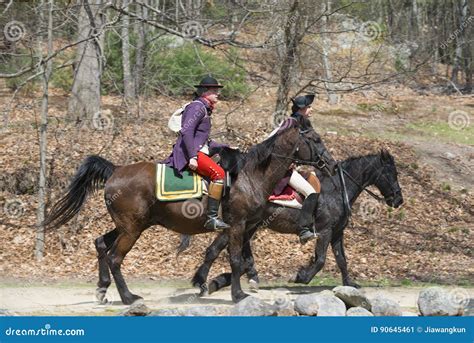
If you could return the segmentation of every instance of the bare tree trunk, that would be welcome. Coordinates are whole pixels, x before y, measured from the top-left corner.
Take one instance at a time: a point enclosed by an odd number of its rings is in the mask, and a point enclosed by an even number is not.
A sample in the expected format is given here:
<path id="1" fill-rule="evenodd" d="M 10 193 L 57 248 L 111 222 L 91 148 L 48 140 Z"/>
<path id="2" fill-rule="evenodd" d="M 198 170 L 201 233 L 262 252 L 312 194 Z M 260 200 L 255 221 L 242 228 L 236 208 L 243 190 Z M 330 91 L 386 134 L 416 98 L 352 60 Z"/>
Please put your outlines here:
<path id="1" fill-rule="evenodd" d="M 328 34 L 324 33 L 321 38 L 322 38 L 322 59 L 324 71 L 325 80 L 329 82 L 324 82 L 324 83 L 328 98 L 328 102 L 331 104 L 336 104 L 338 101 L 338 97 L 331 88 L 332 74 L 331 67 L 331 63 L 329 57 L 329 46 L 330 44 L 328 40 Z M 322 32 L 329 32 L 328 25 L 328 18 L 326 14 L 322 19 Z M 329 14 L 331 11 L 331 4 L 330 0 L 326 0 L 326 5 L 324 11 Z"/>
<path id="2" fill-rule="evenodd" d="M 139 22 L 135 27 L 136 29 L 137 43 L 135 59 L 134 77 L 135 95 L 137 96 L 141 95 L 142 91 L 142 86 L 145 60 L 146 34 L 146 28 L 144 22 Z M 148 11 L 146 7 L 141 7 L 141 17 L 148 21 Z"/>
<path id="3" fill-rule="evenodd" d="M 453 66 L 452 71 L 451 80 L 457 87 L 459 84 L 459 73 L 461 70 L 462 52 L 463 48 L 462 46 L 464 29 L 463 28 L 463 23 L 462 12 L 461 8 L 463 0 L 455 0 L 453 3 L 453 10 L 454 18 L 458 17 L 458 20 L 455 20 L 455 27 L 461 31 L 456 35 L 455 43 L 456 41 L 456 46 L 454 55 Z"/>
<path id="4" fill-rule="evenodd" d="M 412 5 L 411 24 L 412 30 L 410 31 L 412 40 L 415 40 L 420 32 L 420 26 L 421 22 L 418 5 L 417 0 L 412 0 Z"/>
<path id="5" fill-rule="evenodd" d="M 78 40 L 82 40 L 89 39 L 84 42 L 78 44 L 75 65 L 75 74 L 68 108 L 69 116 L 79 122 L 93 118 L 100 110 L 100 103 L 101 99 L 100 92 L 100 87 L 102 67 L 102 53 L 99 35 L 103 36 L 101 31 L 102 19 L 99 13 L 101 8 L 102 0 L 92 0 L 92 10 L 88 0 L 78 0 L 79 9 L 78 26 Z M 96 38 L 87 39 L 93 36 Z"/>
<path id="6" fill-rule="evenodd" d="M 275 113 L 278 114 L 286 112 L 288 99 L 290 90 L 295 78 L 296 70 L 296 62 L 298 54 L 298 47 L 301 39 L 299 26 L 302 26 L 300 9 L 299 8 L 299 0 L 294 0 L 288 13 L 284 33 L 284 50 L 283 57 L 281 61 L 280 76 L 279 86 L 277 92 L 277 99 L 275 109 Z"/>
<path id="7" fill-rule="evenodd" d="M 121 30 L 122 36 L 122 59 L 123 73 L 124 93 L 125 99 L 128 100 L 133 99 L 135 96 L 133 81 L 131 73 L 130 60 L 130 54 L 129 27 L 130 21 L 128 16 L 124 15 L 122 19 L 122 26 Z M 123 8 L 128 12 L 129 1 L 127 0 L 123 0 Z"/>
<path id="8" fill-rule="evenodd" d="M 40 66 L 43 78 L 43 91 L 41 111 L 40 140 L 40 165 L 38 197 L 37 222 L 37 230 L 35 246 L 35 258 L 40 261 L 44 255 L 44 227 L 42 224 L 45 218 L 45 205 L 46 183 L 46 166 L 47 144 L 48 105 L 48 91 L 49 81 L 52 70 L 52 58 L 46 64 L 46 66 L 42 65 Z M 48 5 L 48 46 L 47 51 L 48 57 L 52 54 L 53 48 L 53 0 L 49 0 Z M 45 2 L 43 0 L 41 4 L 40 15 L 41 27 L 44 21 L 44 14 L 43 14 Z M 42 57 L 42 38 L 40 34 L 38 41 L 38 54 Z"/>
<path id="9" fill-rule="evenodd" d="M 469 0 L 461 0 L 461 4 L 460 13 L 461 16 L 460 21 L 460 32 L 459 36 L 460 44 L 462 48 L 462 58 L 463 62 L 462 65 L 465 75 L 465 84 L 464 91 L 468 93 L 472 92 L 472 54 L 470 40 L 466 38 L 466 31 L 470 32 L 469 31 L 471 26 L 470 26 L 468 21 L 472 20 L 469 4 Z"/>

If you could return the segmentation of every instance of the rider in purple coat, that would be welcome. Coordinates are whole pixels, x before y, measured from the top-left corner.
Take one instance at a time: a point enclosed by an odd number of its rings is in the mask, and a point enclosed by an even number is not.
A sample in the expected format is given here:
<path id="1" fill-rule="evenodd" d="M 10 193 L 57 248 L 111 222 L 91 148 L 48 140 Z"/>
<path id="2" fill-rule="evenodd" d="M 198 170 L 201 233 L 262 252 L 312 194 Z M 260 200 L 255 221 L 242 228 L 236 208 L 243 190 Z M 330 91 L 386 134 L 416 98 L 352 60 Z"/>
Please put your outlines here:
<path id="1" fill-rule="evenodd" d="M 197 156 L 198 152 L 207 144 L 208 148 L 223 147 L 228 145 L 219 143 L 209 138 L 211 130 L 211 119 L 212 109 L 209 103 L 201 97 L 198 97 L 186 107 L 182 115 L 182 127 L 178 138 L 174 146 L 171 155 L 162 162 L 175 169 L 181 177 L 183 170 L 187 169 L 190 159 Z"/>
<path id="2" fill-rule="evenodd" d="M 219 84 L 217 80 L 210 76 L 206 76 L 196 87 L 196 97 L 194 101 L 187 105 L 183 112 L 181 120 L 181 127 L 177 141 L 170 156 L 162 162 L 171 167 L 181 176 L 183 171 L 188 168 L 201 175 L 208 177 L 210 181 L 208 192 L 207 220 L 204 225 L 209 230 L 228 229 L 230 226 L 218 217 L 218 211 L 223 192 L 224 185 L 225 171 L 215 162 L 209 156 L 209 149 L 216 147 L 223 147 L 228 145 L 217 143 L 209 138 L 211 130 L 211 116 L 214 105 L 218 102 L 219 90 L 223 86 Z"/>

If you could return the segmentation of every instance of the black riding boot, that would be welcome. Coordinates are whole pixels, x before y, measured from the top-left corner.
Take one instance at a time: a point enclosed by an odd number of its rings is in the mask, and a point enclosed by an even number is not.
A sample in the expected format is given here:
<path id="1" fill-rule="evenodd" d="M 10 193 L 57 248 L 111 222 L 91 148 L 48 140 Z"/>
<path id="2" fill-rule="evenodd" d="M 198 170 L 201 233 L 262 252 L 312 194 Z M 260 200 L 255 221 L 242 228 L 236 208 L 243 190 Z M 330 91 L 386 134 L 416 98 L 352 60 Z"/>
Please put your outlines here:
<path id="1" fill-rule="evenodd" d="M 308 196 L 304 200 L 299 219 L 298 223 L 299 229 L 299 233 L 298 233 L 301 245 L 312 239 L 316 237 L 313 230 L 314 219 L 314 215 L 318 205 L 319 193 L 313 193 Z"/>
<path id="2" fill-rule="evenodd" d="M 222 196 L 223 188 L 223 183 L 219 182 L 211 182 L 209 186 L 208 197 L 208 201 L 207 220 L 204 225 L 206 229 L 211 230 L 217 230 L 226 229 L 230 227 L 230 226 L 219 218 L 218 217 L 218 212 L 220 204 L 220 200 Z"/>

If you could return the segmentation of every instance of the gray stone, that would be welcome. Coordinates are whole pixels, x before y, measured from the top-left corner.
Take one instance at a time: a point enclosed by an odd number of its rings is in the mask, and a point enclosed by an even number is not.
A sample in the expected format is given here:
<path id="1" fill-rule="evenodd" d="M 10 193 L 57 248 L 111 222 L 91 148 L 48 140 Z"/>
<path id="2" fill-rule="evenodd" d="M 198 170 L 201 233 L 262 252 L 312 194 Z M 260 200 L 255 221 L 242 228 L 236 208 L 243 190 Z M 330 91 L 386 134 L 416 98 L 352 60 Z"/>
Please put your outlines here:
<path id="1" fill-rule="evenodd" d="M 149 316 L 181 316 L 179 309 L 175 309 L 175 308 L 173 309 L 161 309 L 151 312 Z"/>
<path id="2" fill-rule="evenodd" d="M 299 295 L 295 300 L 294 307 L 295 311 L 299 313 L 301 315 L 312 316 L 316 316 L 318 312 L 319 308 L 319 304 L 316 298 L 318 294 L 306 294 L 302 295 Z"/>
<path id="3" fill-rule="evenodd" d="M 16 314 L 12 313 L 6 309 L 0 309 L 0 316 L 13 316 Z"/>
<path id="4" fill-rule="evenodd" d="M 346 313 L 347 316 L 374 316 L 371 312 L 366 309 L 362 307 L 352 307 L 348 309 Z"/>
<path id="5" fill-rule="evenodd" d="M 145 316 L 151 313 L 151 310 L 142 302 L 136 302 L 128 307 L 126 310 L 121 313 L 121 315 L 126 316 Z"/>
<path id="6" fill-rule="evenodd" d="M 451 160 L 456 158 L 456 154 L 455 156 L 454 154 L 450 152 L 446 152 L 445 155 L 446 158 Z"/>
<path id="7" fill-rule="evenodd" d="M 277 308 L 273 305 L 269 304 L 258 298 L 251 296 L 249 296 L 244 299 L 239 302 L 240 303 L 235 304 L 230 313 L 233 316 L 276 316 L 277 312 Z"/>
<path id="8" fill-rule="evenodd" d="M 346 286 L 338 286 L 333 289 L 335 296 L 339 298 L 346 304 L 347 308 L 356 307 L 362 307 L 370 312 L 371 306 L 370 302 L 366 296 L 359 290 L 354 287 Z"/>
<path id="9" fill-rule="evenodd" d="M 190 307 L 181 309 L 180 312 L 182 316 L 222 316 L 229 315 L 229 311 L 230 312 L 228 307 L 216 306 L 193 306 L 195 307 Z"/>
<path id="10" fill-rule="evenodd" d="M 295 301 L 295 309 L 298 313 L 302 315 L 315 316 L 346 316 L 346 307 L 342 300 L 334 296 L 332 292 L 321 292 L 321 293 L 302 295 L 298 296 Z"/>
<path id="11" fill-rule="evenodd" d="M 449 293 L 445 290 L 439 287 L 431 287 L 421 291 L 418 300 L 418 307 L 422 316 L 461 316 L 464 312 L 464 307 L 462 303 L 463 300 L 456 296 L 455 292 Z"/>
<path id="12" fill-rule="evenodd" d="M 212 306 L 197 306 L 178 308 L 167 308 L 154 311 L 149 316 L 204 316 L 202 317 L 209 316 L 224 316 L 229 315 L 229 308 L 224 306 Z"/>
<path id="13" fill-rule="evenodd" d="M 392 300 L 381 297 L 376 297 L 370 300 L 372 306 L 371 311 L 375 316 L 401 316 L 402 312 L 401 308 L 399 304 Z"/>
<path id="14" fill-rule="evenodd" d="M 293 301 L 286 299 L 279 299 L 275 301 L 273 305 L 276 309 L 276 315 L 279 316 L 297 316 L 298 314 L 295 310 Z"/>

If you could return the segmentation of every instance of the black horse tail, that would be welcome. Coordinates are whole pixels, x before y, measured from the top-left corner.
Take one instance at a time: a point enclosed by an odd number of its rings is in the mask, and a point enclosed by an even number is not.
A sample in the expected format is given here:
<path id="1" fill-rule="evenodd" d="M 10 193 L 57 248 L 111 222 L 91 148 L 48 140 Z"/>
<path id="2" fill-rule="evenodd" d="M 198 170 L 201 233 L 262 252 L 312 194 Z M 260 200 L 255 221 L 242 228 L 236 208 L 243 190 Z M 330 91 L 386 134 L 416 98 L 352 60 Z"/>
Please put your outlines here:
<path id="1" fill-rule="evenodd" d="M 177 249 L 177 256 L 184 251 L 189 248 L 192 238 L 192 236 L 190 235 L 182 234 L 181 237 L 180 243 Z"/>
<path id="2" fill-rule="evenodd" d="M 113 163 L 97 155 L 91 155 L 86 158 L 77 171 L 67 189 L 67 193 L 56 203 L 52 207 L 43 223 L 44 227 L 51 228 L 56 228 L 65 224 L 73 218 L 78 213 L 85 202 L 89 194 L 93 194 L 104 183 L 110 178 L 116 168 Z"/>

